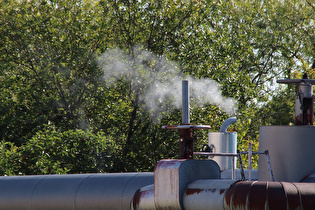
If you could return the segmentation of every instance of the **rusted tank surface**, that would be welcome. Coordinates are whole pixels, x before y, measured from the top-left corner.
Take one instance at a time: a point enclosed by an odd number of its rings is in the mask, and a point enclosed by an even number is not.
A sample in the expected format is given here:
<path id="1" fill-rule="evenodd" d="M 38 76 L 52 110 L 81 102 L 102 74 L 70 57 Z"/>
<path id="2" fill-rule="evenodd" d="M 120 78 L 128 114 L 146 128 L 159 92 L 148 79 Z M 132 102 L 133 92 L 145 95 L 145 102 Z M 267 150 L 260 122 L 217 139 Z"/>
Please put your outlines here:
<path id="1" fill-rule="evenodd" d="M 31 176 L 13 176 L 1 177 L 0 182 L 0 209 L 12 210 L 10 209 L 19 210 L 25 209 L 34 210 L 48 210 L 52 209 L 75 210 L 97 209 L 101 210 L 126 209 L 130 209 L 130 203 L 136 191 L 142 187 L 153 184 L 154 180 L 154 173 L 113 173 L 111 174 L 87 174 L 65 175 L 53 175 Z"/>

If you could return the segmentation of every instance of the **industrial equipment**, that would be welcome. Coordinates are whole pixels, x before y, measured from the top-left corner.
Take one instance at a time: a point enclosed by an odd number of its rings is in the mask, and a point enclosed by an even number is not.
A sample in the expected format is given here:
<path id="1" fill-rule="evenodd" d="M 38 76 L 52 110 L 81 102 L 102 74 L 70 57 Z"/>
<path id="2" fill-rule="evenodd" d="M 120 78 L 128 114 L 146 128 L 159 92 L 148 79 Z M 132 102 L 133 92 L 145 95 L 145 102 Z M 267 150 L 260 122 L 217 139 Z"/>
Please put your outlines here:
<path id="1" fill-rule="evenodd" d="M 181 125 L 169 126 L 163 126 L 163 129 L 174 129 L 180 131 L 179 144 L 179 159 L 160 160 L 155 167 L 154 173 L 124 173 L 102 174 L 53 175 L 31 176 L 5 176 L 0 178 L 0 209 L 46 209 L 61 209 L 65 210 L 92 209 L 146 209 L 199 210 L 224 209 L 315 209 L 315 151 L 315 127 L 313 127 L 313 103 L 312 84 L 315 84 L 315 80 L 309 80 L 306 75 L 300 80 L 279 80 L 278 83 L 293 84 L 297 85 L 295 126 L 264 126 L 260 127 L 259 151 L 254 153 L 249 146 L 249 152 L 236 151 L 237 133 L 227 131 L 228 126 L 236 122 L 236 118 L 229 118 L 221 127 L 220 132 L 209 132 L 209 140 L 203 152 L 194 152 L 194 129 L 210 129 L 209 125 L 191 125 L 189 119 L 189 84 L 187 80 L 183 81 L 183 117 Z M 259 154 L 258 176 L 249 172 L 246 180 L 242 164 L 241 153 L 250 155 Z M 237 172 L 242 176 L 235 176 L 236 157 L 239 162 L 240 168 Z M 194 156 L 206 156 L 210 159 L 194 159 Z M 226 172 L 232 172 L 231 177 L 225 177 Z"/>

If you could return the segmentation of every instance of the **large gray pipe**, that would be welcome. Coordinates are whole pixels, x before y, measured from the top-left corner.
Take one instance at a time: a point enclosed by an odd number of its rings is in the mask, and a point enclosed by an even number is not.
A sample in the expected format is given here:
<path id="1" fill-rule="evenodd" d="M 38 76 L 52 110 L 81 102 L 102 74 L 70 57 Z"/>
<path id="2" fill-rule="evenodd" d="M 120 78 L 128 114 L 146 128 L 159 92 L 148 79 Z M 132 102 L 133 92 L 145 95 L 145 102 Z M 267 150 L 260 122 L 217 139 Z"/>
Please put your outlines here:
<path id="1" fill-rule="evenodd" d="M 112 210 L 119 209 L 160 209 L 155 206 L 161 204 L 164 200 L 156 199 L 154 195 L 153 173 L 125 173 L 123 174 L 89 174 L 67 175 L 29 176 L 9 176 L 0 178 L 0 209 L 11 210 L 35 209 L 36 210 L 67 210 L 108 209 Z M 201 210 L 220 209 L 224 210 L 235 209 L 314 209 L 315 203 L 315 183 L 250 181 L 244 181 L 236 182 L 233 180 L 211 180 L 201 179 L 192 182 L 188 185 L 183 196 L 183 201 L 184 209 L 189 210 Z M 180 209 L 177 204 L 173 209 Z"/>
<path id="2" fill-rule="evenodd" d="M 153 184 L 154 180 L 154 173 L 112 173 L 110 174 L 87 174 L 65 175 L 52 175 L 30 176 L 5 176 L 0 178 L 0 209 L 11 210 L 21 210 L 25 209 L 30 210 L 76 210 L 97 209 L 102 210 L 125 209 L 130 209 L 130 203 L 136 191 L 142 187 Z"/>

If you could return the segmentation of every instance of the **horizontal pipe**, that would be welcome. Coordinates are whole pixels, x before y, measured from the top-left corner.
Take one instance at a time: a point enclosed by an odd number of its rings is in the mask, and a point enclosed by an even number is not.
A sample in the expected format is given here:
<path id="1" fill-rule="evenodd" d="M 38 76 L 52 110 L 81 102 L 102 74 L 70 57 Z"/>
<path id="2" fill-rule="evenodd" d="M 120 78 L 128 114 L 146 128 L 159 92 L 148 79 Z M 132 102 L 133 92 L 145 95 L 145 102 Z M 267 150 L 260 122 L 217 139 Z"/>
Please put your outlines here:
<path id="1" fill-rule="evenodd" d="M 195 209 L 202 210 L 210 210 L 215 209 L 217 210 L 248 209 L 314 209 L 315 205 L 315 183 L 287 182 L 248 181 L 243 181 L 235 182 L 232 180 L 197 180 L 188 185 L 186 191 L 184 198 L 184 210 L 191 210 Z"/>
<path id="2" fill-rule="evenodd" d="M 238 182 L 233 185 L 226 191 L 224 199 L 224 210 L 237 209 L 294 209 L 314 209 L 315 203 L 315 183 L 304 183 L 282 182 L 249 181 L 241 181 L 243 182 Z"/>
<path id="3" fill-rule="evenodd" d="M 0 178 L 0 209 L 65 209 L 135 209 L 158 209 L 159 203 L 165 200 L 157 200 L 154 196 L 153 173 L 126 173 L 124 174 L 89 174 L 67 175 L 31 176 L 12 176 Z M 239 209 L 314 209 L 315 203 L 315 183 L 289 182 L 247 181 L 242 181 L 236 182 L 232 180 L 212 179 L 200 179 L 190 182 L 185 189 L 183 196 L 183 207 L 185 210 L 222 209 L 226 210 Z M 182 209 L 178 206 L 171 209 Z"/>
<path id="4" fill-rule="evenodd" d="M 217 180 L 197 180 L 189 184 L 186 189 L 183 200 L 185 210 L 220 210 L 224 210 L 223 202 L 225 193 L 235 182 L 235 180 Z"/>
<path id="5" fill-rule="evenodd" d="M 111 173 L 109 174 L 86 174 L 64 175 L 51 175 L 29 176 L 6 176 L 0 178 L 0 209 L 13 210 L 19 210 L 23 209 L 34 210 L 44 210 L 56 209 L 70 210 L 97 209 L 101 210 L 124 209 L 130 209 L 131 200 L 138 189 L 145 186 L 153 184 L 154 180 L 154 173 Z"/>
<path id="6" fill-rule="evenodd" d="M 132 201 L 131 206 L 131 210 L 151 210 L 155 210 L 156 209 L 154 197 L 154 185 L 149 185 L 138 190 L 135 194 Z"/>

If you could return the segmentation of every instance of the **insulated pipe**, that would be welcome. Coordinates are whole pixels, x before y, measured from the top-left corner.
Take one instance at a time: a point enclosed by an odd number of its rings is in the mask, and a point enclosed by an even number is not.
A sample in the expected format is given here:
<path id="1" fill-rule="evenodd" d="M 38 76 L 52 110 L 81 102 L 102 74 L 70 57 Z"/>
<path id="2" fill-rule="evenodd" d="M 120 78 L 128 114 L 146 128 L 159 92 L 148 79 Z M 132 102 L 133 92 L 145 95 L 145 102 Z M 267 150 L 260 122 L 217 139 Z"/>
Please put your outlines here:
<path id="1" fill-rule="evenodd" d="M 23 209 L 34 210 L 54 210 L 61 209 L 66 210 L 97 209 L 101 210 L 124 209 L 130 209 L 130 203 L 136 191 L 142 187 L 153 184 L 154 180 L 154 173 L 112 173 L 110 174 L 86 174 L 64 175 L 51 175 L 29 176 L 5 176 L 0 178 L 0 209 L 13 210 L 19 210 Z"/>
<path id="2" fill-rule="evenodd" d="M 224 206 L 223 204 L 225 193 L 235 182 L 235 180 L 229 180 L 197 180 L 189 184 L 186 189 L 183 200 L 185 210 L 220 210 L 224 210 Z"/>
<path id="3" fill-rule="evenodd" d="M 277 182 L 251 181 L 242 181 L 234 183 L 232 180 L 197 180 L 188 185 L 184 198 L 184 209 L 187 210 L 210 210 L 214 209 L 218 210 L 247 209 L 280 209 L 314 209 L 315 205 L 315 183 L 307 183 Z"/>
<path id="4" fill-rule="evenodd" d="M 294 209 L 314 209 L 315 205 L 315 183 L 304 183 L 282 182 L 274 182 L 252 181 L 241 181 L 243 182 L 238 182 L 231 186 L 226 192 L 224 198 L 224 210 L 237 209 Z"/>
<path id="5" fill-rule="evenodd" d="M 188 124 L 190 123 L 189 112 L 189 89 L 188 80 L 183 80 L 182 83 L 182 124 Z"/>
<path id="6" fill-rule="evenodd" d="M 287 182 L 276 182 L 254 181 L 242 181 L 236 182 L 232 180 L 205 180 L 200 179 L 192 182 L 187 187 L 183 199 L 183 209 L 188 210 L 240 210 L 253 209 L 262 210 L 273 209 L 277 210 L 288 209 L 301 209 L 310 210 L 315 208 L 315 183 Z M 158 209 L 154 203 L 154 193 L 153 186 L 150 188 L 144 188 L 138 192 L 136 201 L 137 203 L 133 209 L 144 209 L 151 210 Z M 174 210 L 176 209 L 180 210 L 180 208 L 174 206 L 169 208 Z"/>
<path id="7" fill-rule="evenodd" d="M 229 118 L 221 125 L 219 133 L 220 132 L 227 132 L 227 128 L 232 124 L 236 123 L 237 122 L 237 118 L 236 117 L 233 117 Z"/>

